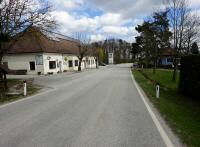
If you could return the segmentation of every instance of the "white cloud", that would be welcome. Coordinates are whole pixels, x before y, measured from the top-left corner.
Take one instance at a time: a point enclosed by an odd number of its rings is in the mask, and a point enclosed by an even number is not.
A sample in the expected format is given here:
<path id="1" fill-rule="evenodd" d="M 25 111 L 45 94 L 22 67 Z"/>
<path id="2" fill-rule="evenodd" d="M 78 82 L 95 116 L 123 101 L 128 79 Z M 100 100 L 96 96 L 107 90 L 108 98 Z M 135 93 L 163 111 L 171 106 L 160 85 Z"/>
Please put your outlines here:
<path id="1" fill-rule="evenodd" d="M 135 30 L 135 25 L 143 23 L 144 17 L 151 15 L 152 12 L 160 8 L 161 9 L 163 5 L 162 4 L 163 0 L 117 0 L 113 1 L 105 0 L 50 0 L 55 7 L 55 11 L 52 13 L 60 25 L 60 32 L 67 34 L 72 34 L 76 32 L 86 32 L 92 34 L 91 37 L 92 40 L 99 40 L 104 39 L 108 36 L 117 36 L 123 38 L 127 40 L 131 40 L 131 39 L 138 34 Z M 191 5 L 196 8 L 196 9 L 200 7 L 200 0 L 191 0 Z M 99 11 L 101 13 L 95 13 L 95 11 Z M 94 15 L 93 13 L 94 10 Z"/>
<path id="2" fill-rule="evenodd" d="M 133 35 L 133 33 L 135 29 L 134 27 L 130 27 L 116 26 L 104 26 L 106 27 L 102 27 L 101 31 L 102 33 L 106 33 L 115 35 L 124 36 L 130 36 L 132 33 Z"/>
<path id="3" fill-rule="evenodd" d="M 106 37 L 105 36 L 101 34 L 96 34 L 98 35 L 91 35 L 91 40 L 92 42 L 96 42 L 106 39 Z"/>
<path id="4" fill-rule="evenodd" d="M 97 27 L 97 21 L 91 18 L 85 17 L 86 16 L 78 17 L 74 16 L 69 13 L 65 11 L 55 11 L 53 12 L 52 13 L 52 14 L 57 21 L 60 25 L 61 29 L 65 31 L 63 32 L 75 32 L 86 31 L 88 32 L 95 31 Z"/>
<path id="5" fill-rule="evenodd" d="M 190 0 L 190 3 L 193 8 L 200 9 L 200 0 Z"/>
<path id="6" fill-rule="evenodd" d="M 104 26 L 120 26 L 128 21 L 129 20 L 123 20 L 119 14 L 109 13 L 104 14 L 100 16 L 95 16 L 97 17 L 92 18 L 85 16 L 81 16 L 73 15 L 66 11 L 56 11 L 52 12 L 52 14 L 59 24 L 60 24 L 61 28 L 64 27 L 64 29 L 73 32 L 85 31 L 90 32 L 94 32 L 98 29 Z"/>
<path id="7" fill-rule="evenodd" d="M 77 9 L 75 8 L 80 8 L 83 4 L 84 3 L 83 0 L 49 0 L 53 5 L 55 8 L 63 9 L 68 10 Z"/>
<path id="8" fill-rule="evenodd" d="M 122 18 L 120 14 L 114 13 L 106 13 L 101 16 L 96 16 L 95 19 L 99 24 L 104 25 L 118 25 L 122 23 Z"/>
<path id="9" fill-rule="evenodd" d="M 133 26 L 123 26 L 128 22 L 130 22 L 130 20 L 125 20 L 120 16 L 122 15 L 111 13 L 107 13 L 100 16 L 95 16 L 97 17 L 92 18 L 85 16 L 81 16 L 73 15 L 66 11 L 55 11 L 53 12 L 52 13 L 53 17 L 55 18 L 60 25 L 59 29 L 61 33 L 65 33 L 67 35 L 72 35 L 77 32 L 86 32 L 92 34 L 91 36 L 91 40 L 94 41 L 99 41 L 107 38 L 105 37 L 108 36 L 115 36 L 117 39 L 117 36 L 124 37 L 132 36 L 135 34 L 135 30 Z M 137 23 L 141 22 L 140 18 L 135 20 L 136 21 L 132 21 L 132 23 Z"/>
<path id="10" fill-rule="evenodd" d="M 148 13 L 150 13 L 154 10 L 160 7 L 162 3 L 162 0 L 117 0 L 113 1 L 103 0 L 84 0 L 87 2 L 92 4 L 94 6 L 92 7 L 97 7 L 101 9 L 106 12 L 110 12 L 115 13 L 115 12 L 119 13 L 125 18 L 133 18 L 137 16 L 142 16 Z"/>

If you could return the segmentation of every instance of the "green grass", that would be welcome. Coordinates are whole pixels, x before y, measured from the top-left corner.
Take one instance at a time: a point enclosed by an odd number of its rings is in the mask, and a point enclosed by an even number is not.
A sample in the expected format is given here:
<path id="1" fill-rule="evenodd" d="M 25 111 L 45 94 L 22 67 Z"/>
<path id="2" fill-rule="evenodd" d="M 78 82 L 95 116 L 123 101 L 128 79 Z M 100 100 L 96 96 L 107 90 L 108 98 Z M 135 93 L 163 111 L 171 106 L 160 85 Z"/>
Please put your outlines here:
<path id="1" fill-rule="evenodd" d="M 172 90 L 177 90 L 178 86 L 177 87 L 179 80 L 179 74 L 177 74 L 177 78 L 175 82 L 172 82 L 172 72 L 174 71 L 165 69 L 160 69 L 156 70 L 156 74 L 153 74 L 153 69 L 144 69 L 144 73 L 153 80 L 156 81 L 157 81 L 166 88 L 168 88 Z"/>
<path id="2" fill-rule="evenodd" d="M 141 72 L 137 70 L 134 70 L 133 73 L 134 75 L 136 80 L 143 89 L 151 101 L 160 112 L 161 114 L 168 123 L 174 132 L 179 136 L 183 143 L 190 147 L 200 147 L 200 102 L 195 101 L 191 98 L 185 97 L 178 92 L 178 79 L 175 83 L 171 81 L 172 77 L 172 71 L 168 70 L 157 70 L 155 75 L 154 73 L 153 75 L 152 69 L 147 69 L 142 72 L 145 74 L 151 79 L 158 82 L 163 86 L 161 86 L 160 95 L 160 99 L 156 99 L 155 96 L 155 84 L 151 81 L 145 78 Z"/>
<path id="3" fill-rule="evenodd" d="M 15 101 L 19 99 L 25 98 L 26 97 L 22 95 L 24 94 L 22 93 L 18 95 L 5 95 L 0 92 L 0 105 Z M 29 84 L 28 82 L 27 90 L 28 96 L 32 95 L 38 92 L 41 88 L 37 85 L 34 85 L 31 81 Z M 7 80 L 7 83 L 8 87 L 12 87 L 16 85 L 23 86 L 23 80 L 22 80 L 11 79 Z"/>

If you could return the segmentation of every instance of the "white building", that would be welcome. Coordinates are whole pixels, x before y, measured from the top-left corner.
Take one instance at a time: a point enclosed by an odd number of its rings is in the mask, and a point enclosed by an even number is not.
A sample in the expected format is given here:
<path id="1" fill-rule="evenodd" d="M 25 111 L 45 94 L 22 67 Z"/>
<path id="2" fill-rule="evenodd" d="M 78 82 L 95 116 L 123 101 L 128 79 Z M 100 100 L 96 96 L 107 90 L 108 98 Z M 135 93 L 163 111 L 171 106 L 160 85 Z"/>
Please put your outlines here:
<path id="1" fill-rule="evenodd" d="M 41 31 L 34 29 L 34 31 L 29 31 L 11 48 L 6 56 L 4 56 L 3 61 L 4 65 L 7 65 L 9 69 L 16 70 L 26 71 L 27 74 L 54 74 L 58 73 L 63 72 L 78 70 L 78 66 L 79 62 L 77 55 L 78 55 L 78 49 L 77 42 L 70 40 L 61 39 L 57 40 L 53 40 L 44 35 Z M 96 68 L 96 66 L 95 57 L 92 56 L 88 54 L 87 57 L 84 57 L 82 63 L 82 69 L 89 68 Z"/>
<path id="2" fill-rule="evenodd" d="M 114 64 L 114 54 L 112 53 L 108 53 L 108 64 Z"/>

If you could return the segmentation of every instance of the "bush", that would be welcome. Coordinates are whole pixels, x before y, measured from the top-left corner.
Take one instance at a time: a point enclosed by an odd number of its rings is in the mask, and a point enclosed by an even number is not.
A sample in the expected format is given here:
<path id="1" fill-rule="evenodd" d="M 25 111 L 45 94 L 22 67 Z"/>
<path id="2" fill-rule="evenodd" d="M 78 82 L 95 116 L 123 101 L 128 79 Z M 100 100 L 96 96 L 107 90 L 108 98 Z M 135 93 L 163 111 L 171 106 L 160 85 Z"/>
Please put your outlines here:
<path id="1" fill-rule="evenodd" d="M 198 99 L 200 100 L 200 66 L 200 55 L 188 55 L 190 56 L 186 56 L 181 59 L 181 66 L 180 75 L 179 90 L 185 95 L 193 98 Z"/>

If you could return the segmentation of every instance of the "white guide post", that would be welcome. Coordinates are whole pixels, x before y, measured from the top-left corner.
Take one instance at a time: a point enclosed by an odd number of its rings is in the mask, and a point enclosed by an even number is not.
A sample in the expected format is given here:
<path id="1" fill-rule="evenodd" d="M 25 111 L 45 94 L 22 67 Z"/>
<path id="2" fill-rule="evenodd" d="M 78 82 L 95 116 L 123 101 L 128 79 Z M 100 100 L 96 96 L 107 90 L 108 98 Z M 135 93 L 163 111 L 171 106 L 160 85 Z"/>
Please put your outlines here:
<path id="1" fill-rule="evenodd" d="M 156 98 L 159 98 L 160 96 L 160 85 L 158 83 L 156 86 Z"/>
<path id="2" fill-rule="evenodd" d="M 28 82 L 24 81 L 24 96 L 27 96 L 27 83 Z"/>

